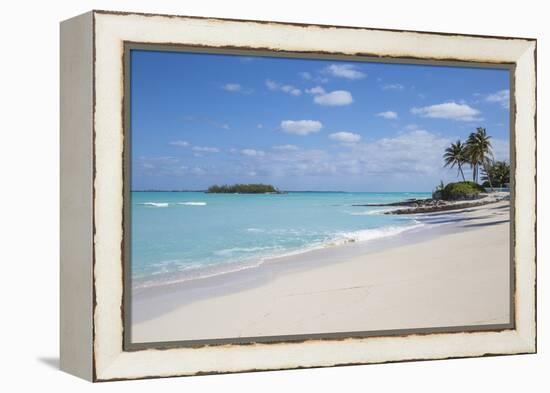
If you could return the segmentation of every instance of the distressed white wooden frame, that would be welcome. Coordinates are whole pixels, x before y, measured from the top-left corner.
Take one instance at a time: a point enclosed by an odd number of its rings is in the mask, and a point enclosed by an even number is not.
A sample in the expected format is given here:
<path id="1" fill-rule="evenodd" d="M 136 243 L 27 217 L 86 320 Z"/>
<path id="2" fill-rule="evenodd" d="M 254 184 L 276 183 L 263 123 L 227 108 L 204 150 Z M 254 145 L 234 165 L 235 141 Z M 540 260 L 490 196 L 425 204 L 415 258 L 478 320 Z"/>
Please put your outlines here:
<path id="1" fill-rule="evenodd" d="M 274 23 L 92 11 L 61 24 L 61 178 L 61 368 L 69 372 L 92 381 L 169 376 L 373 363 L 536 352 L 536 40 L 530 39 L 488 37 Z M 127 352 L 123 351 L 123 317 L 121 312 L 123 289 L 122 238 L 123 230 L 123 63 L 124 42 L 243 48 L 308 53 L 326 53 L 489 63 L 515 63 L 515 139 L 513 146 L 515 157 L 515 251 L 515 328 L 496 332 L 471 332 L 361 338 L 337 340 L 311 340 L 300 343 L 207 346 L 196 348 L 150 349 Z"/>

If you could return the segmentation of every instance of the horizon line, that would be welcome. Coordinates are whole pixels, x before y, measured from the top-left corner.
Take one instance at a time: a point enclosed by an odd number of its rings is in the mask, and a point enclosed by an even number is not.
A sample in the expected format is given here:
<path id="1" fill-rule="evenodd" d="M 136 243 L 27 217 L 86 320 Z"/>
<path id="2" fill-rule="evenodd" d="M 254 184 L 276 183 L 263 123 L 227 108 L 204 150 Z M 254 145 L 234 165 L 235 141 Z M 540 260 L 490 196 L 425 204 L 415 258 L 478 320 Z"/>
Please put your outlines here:
<path id="1" fill-rule="evenodd" d="M 304 192 L 315 193 L 313 192 L 322 193 L 347 193 L 362 192 L 385 193 L 405 192 L 412 193 L 430 193 L 433 191 L 412 191 L 408 190 L 400 191 L 356 191 L 334 190 L 280 190 L 280 192 L 287 193 L 293 193 Z M 129 190 L 132 192 L 202 192 L 206 193 L 208 190 L 190 190 L 180 189 L 182 190 L 174 189 L 142 189 L 138 190 Z"/>

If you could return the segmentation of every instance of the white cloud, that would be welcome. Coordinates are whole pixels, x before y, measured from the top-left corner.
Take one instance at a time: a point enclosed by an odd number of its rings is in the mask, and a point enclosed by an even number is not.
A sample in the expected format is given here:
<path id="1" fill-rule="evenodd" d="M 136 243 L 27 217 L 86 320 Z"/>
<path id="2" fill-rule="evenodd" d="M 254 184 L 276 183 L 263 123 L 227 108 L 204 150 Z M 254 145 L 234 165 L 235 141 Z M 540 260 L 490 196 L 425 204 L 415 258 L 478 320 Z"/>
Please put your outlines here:
<path id="1" fill-rule="evenodd" d="M 189 171 L 191 174 L 196 175 L 198 176 L 203 175 L 207 172 L 202 168 L 196 166 L 192 168 Z"/>
<path id="2" fill-rule="evenodd" d="M 278 150 L 274 152 L 266 153 L 265 157 L 259 157 L 255 162 L 254 170 L 259 173 L 269 176 L 287 178 L 285 177 L 314 176 L 322 175 L 326 173 L 333 173 L 334 167 L 331 162 L 331 156 L 326 152 L 320 149 L 302 150 Z"/>
<path id="3" fill-rule="evenodd" d="M 264 127 L 263 124 L 259 123 L 259 125 L 258 123 L 256 127 L 259 129 L 262 129 Z"/>
<path id="4" fill-rule="evenodd" d="M 314 102 L 320 105 L 331 106 L 339 106 L 348 105 L 353 102 L 353 98 L 350 92 L 345 90 L 340 90 L 329 92 L 327 93 L 323 87 L 319 86 L 314 87 L 309 89 L 306 89 L 306 93 L 314 95 Z"/>
<path id="5" fill-rule="evenodd" d="M 149 174 L 158 174 L 166 172 L 170 172 L 173 168 L 178 167 L 179 163 L 179 159 L 171 156 L 167 156 L 151 157 L 139 156 L 135 161 L 135 170 L 145 172 Z"/>
<path id="6" fill-rule="evenodd" d="M 179 162 L 179 159 L 175 157 L 169 156 L 158 156 L 160 157 L 156 157 L 150 158 L 151 161 L 165 165 L 172 164 Z M 139 158 L 143 158 L 145 157 L 141 157 Z"/>
<path id="7" fill-rule="evenodd" d="M 243 87 L 243 86 L 237 83 L 226 83 L 226 84 L 222 86 L 222 89 L 229 92 L 233 92 L 245 94 L 251 94 L 253 91 L 253 89 Z"/>
<path id="8" fill-rule="evenodd" d="M 182 147 L 186 147 L 190 146 L 190 143 L 186 141 L 180 140 L 176 140 L 178 141 L 173 141 L 169 143 L 170 145 L 175 146 Z"/>
<path id="9" fill-rule="evenodd" d="M 422 117 L 432 118 L 447 119 L 459 121 L 476 121 L 481 119 L 478 115 L 482 112 L 465 104 L 458 104 L 455 102 L 447 102 L 445 103 L 417 108 L 416 107 L 411 109 L 411 113 L 418 115 Z"/>
<path id="10" fill-rule="evenodd" d="M 423 130 L 407 131 L 394 136 L 367 142 L 351 141 L 358 138 L 350 137 L 339 137 L 348 148 L 345 152 L 341 151 L 333 152 L 316 149 L 295 150 L 291 149 L 278 149 L 265 153 L 265 156 L 257 157 L 251 169 L 264 176 L 282 178 L 298 178 L 303 180 L 308 177 L 328 176 L 333 179 L 337 179 L 343 176 L 366 176 L 379 177 L 387 181 L 391 180 L 400 182 L 411 179 L 415 176 L 420 176 L 424 179 L 429 178 L 429 187 L 435 186 L 439 179 L 444 179 L 449 176 L 454 178 L 455 172 L 443 167 L 442 152 L 454 138 L 448 138 Z"/>
<path id="11" fill-rule="evenodd" d="M 291 85 L 282 85 L 272 80 L 269 79 L 265 81 L 267 88 L 272 91 L 281 91 L 294 96 L 298 96 L 302 94 L 301 90 Z"/>
<path id="12" fill-rule="evenodd" d="M 328 78 L 321 75 L 313 75 L 312 73 L 308 72 L 301 72 L 299 74 L 303 80 L 310 81 L 318 83 L 326 83 L 330 80 Z M 325 70 L 320 71 L 324 74 L 326 74 Z"/>
<path id="13" fill-rule="evenodd" d="M 294 87 L 295 86 L 289 85 L 285 85 L 281 86 L 281 91 L 296 96 L 298 96 L 302 94 L 301 90 Z"/>
<path id="14" fill-rule="evenodd" d="M 279 88 L 279 84 L 276 82 L 268 79 L 265 83 L 266 83 L 267 88 L 270 90 L 277 90 Z"/>
<path id="15" fill-rule="evenodd" d="M 193 175 L 200 176 L 204 175 L 206 172 L 203 168 L 197 167 L 190 167 L 182 164 L 177 158 L 166 156 L 164 157 L 140 157 L 136 160 L 134 170 L 135 170 L 146 176 L 161 177 L 171 177 L 176 176 L 176 177 Z"/>
<path id="16" fill-rule="evenodd" d="M 502 139 L 492 138 L 491 141 L 493 155 L 495 160 L 501 161 L 505 161 L 510 162 L 510 148 L 509 141 Z"/>
<path id="17" fill-rule="evenodd" d="M 419 174 L 426 174 L 441 173 L 442 169 L 442 153 L 452 139 L 423 130 L 418 129 L 413 131 L 403 133 L 393 137 L 383 138 L 364 144 L 358 144 L 355 149 L 355 155 L 348 153 L 349 156 L 358 158 L 360 167 L 362 165 L 362 173 L 379 174 L 386 174 L 401 175 L 413 172 Z"/>
<path id="18" fill-rule="evenodd" d="M 323 126 L 320 121 L 312 120 L 285 120 L 280 123 L 280 127 L 282 131 L 287 133 L 304 136 L 313 133 L 320 131 Z"/>
<path id="19" fill-rule="evenodd" d="M 288 144 L 284 144 L 286 145 L 277 145 L 272 147 L 273 150 L 282 151 L 295 151 L 299 149 L 296 145 Z"/>
<path id="20" fill-rule="evenodd" d="M 510 91 L 507 89 L 503 90 L 501 90 L 486 96 L 485 101 L 499 104 L 504 108 L 509 109 L 510 101 Z"/>
<path id="21" fill-rule="evenodd" d="M 330 139 L 335 140 L 339 142 L 346 143 L 355 143 L 360 141 L 361 140 L 361 136 L 357 134 L 349 132 L 343 131 L 339 132 L 338 132 L 330 134 L 329 137 Z"/>
<path id="22" fill-rule="evenodd" d="M 325 94 L 325 90 L 323 87 L 319 86 L 315 86 L 315 87 L 308 89 L 306 89 L 306 93 L 315 95 L 320 94 Z"/>
<path id="23" fill-rule="evenodd" d="M 350 92 L 345 90 L 337 90 L 329 93 L 319 94 L 315 95 L 314 102 L 320 105 L 327 106 L 344 106 L 353 103 L 353 98 Z"/>
<path id="24" fill-rule="evenodd" d="M 393 84 L 386 84 L 382 86 L 382 90 L 403 90 L 404 88 L 403 84 L 395 83 Z"/>
<path id="25" fill-rule="evenodd" d="M 366 141 L 353 137 L 353 132 L 341 131 L 330 139 L 346 145 L 346 150 L 334 149 L 327 150 L 300 148 L 294 145 L 276 145 L 265 151 L 254 148 L 233 150 L 242 157 L 219 165 L 213 162 L 207 167 L 185 167 L 176 157 L 138 157 L 134 169 L 145 176 L 218 176 L 222 178 L 238 179 L 247 174 L 256 174 L 259 180 L 283 185 L 292 178 L 291 185 L 296 189 L 303 187 L 319 187 L 319 184 L 332 184 L 335 188 L 342 184 L 381 184 L 389 187 L 416 186 L 427 189 L 435 186 L 440 180 L 451 181 L 456 178 L 458 172 L 443 167 L 442 154 L 451 141 L 456 140 L 456 136 L 448 137 L 421 129 L 409 131 L 403 129 L 400 133 L 384 138 Z M 509 143 L 503 139 L 492 139 L 494 155 L 496 159 L 508 159 Z"/>
<path id="26" fill-rule="evenodd" d="M 213 153 L 217 153 L 221 151 L 217 148 L 215 147 L 210 147 L 194 146 L 192 149 L 193 151 L 198 152 Z"/>
<path id="27" fill-rule="evenodd" d="M 356 65 L 350 64 L 333 64 L 325 68 L 325 72 L 335 77 L 339 77 L 348 79 L 353 80 L 360 79 L 366 77 L 366 74 L 358 70 Z"/>
<path id="28" fill-rule="evenodd" d="M 242 90 L 242 86 L 240 84 L 236 83 L 228 83 L 224 85 L 221 88 L 227 91 L 234 92 L 238 92 Z"/>
<path id="29" fill-rule="evenodd" d="M 265 154 L 265 152 L 261 150 L 249 149 L 250 148 L 241 150 L 241 154 L 248 156 L 253 156 L 251 157 L 260 156 L 264 156 Z"/>
<path id="30" fill-rule="evenodd" d="M 396 112 L 392 111 L 386 111 L 378 113 L 377 112 L 376 116 L 381 117 L 387 119 L 396 119 L 398 118 L 398 114 Z"/>

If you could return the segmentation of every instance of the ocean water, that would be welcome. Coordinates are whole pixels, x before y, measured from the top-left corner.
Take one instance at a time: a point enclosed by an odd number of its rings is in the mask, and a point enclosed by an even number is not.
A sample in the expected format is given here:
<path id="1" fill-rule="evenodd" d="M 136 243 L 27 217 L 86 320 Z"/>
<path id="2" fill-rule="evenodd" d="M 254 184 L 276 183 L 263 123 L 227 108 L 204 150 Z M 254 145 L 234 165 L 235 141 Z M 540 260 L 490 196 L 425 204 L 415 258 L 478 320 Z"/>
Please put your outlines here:
<path id="1" fill-rule="evenodd" d="M 258 266 L 266 259 L 354 241 L 373 241 L 378 238 L 395 235 L 423 225 L 412 217 L 382 214 L 390 208 L 377 206 L 359 207 L 353 204 L 384 203 L 400 201 L 412 198 L 429 198 L 431 193 L 369 193 L 335 192 L 294 192 L 283 194 L 210 194 L 199 192 L 131 192 L 131 273 L 134 287 L 141 287 L 205 277 Z"/>

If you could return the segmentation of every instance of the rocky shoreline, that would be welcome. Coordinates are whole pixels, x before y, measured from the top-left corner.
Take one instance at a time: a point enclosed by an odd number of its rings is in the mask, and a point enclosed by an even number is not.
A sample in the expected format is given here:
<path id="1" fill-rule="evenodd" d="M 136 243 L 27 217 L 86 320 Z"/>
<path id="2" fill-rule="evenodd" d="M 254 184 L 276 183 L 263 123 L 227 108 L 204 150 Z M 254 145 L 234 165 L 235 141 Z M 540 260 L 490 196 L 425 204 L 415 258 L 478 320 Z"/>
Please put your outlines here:
<path id="1" fill-rule="evenodd" d="M 430 198 L 426 199 L 411 199 L 404 201 L 382 204 L 356 204 L 351 206 L 360 207 L 403 207 L 403 208 L 385 212 L 384 214 L 399 215 L 407 214 L 430 213 L 443 211 L 456 210 L 467 208 L 480 206 L 498 202 L 504 200 L 509 200 L 509 193 L 499 192 L 500 193 L 485 194 L 481 194 L 479 198 L 475 200 L 459 201 L 447 201 L 440 199 L 434 199 Z"/>

